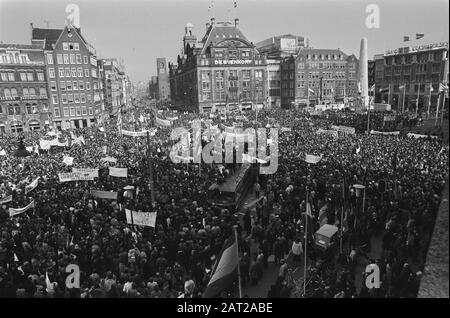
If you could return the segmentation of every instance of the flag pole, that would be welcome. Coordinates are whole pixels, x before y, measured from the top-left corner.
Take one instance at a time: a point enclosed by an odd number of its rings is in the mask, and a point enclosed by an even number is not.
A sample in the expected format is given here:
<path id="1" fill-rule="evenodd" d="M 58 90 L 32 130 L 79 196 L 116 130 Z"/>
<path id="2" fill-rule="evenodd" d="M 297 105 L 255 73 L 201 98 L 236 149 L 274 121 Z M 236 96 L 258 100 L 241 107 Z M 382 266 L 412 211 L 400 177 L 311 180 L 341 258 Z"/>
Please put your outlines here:
<path id="1" fill-rule="evenodd" d="M 431 101 L 432 86 L 431 82 L 429 85 L 430 85 L 429 95 L 428 104 L 427 115 L 427 119 L 428 119 L 430 115 Z"/>
<path id="2" fill-rule="evenodd" d="M 241 273 L 240 270 L 239 252 L 238 241 L 238 230 L 237 232 L 238 227 L 236 224 L 234 227 L 235 240 L 236 244 L 236 254 L 238 264 L 237 265 L 238 275 L 239 293 L 239 298 L 243 298 L 242 293 Z"/>
<path id="3" fill-rule="evenodd" d="M 340 253 L 342 253 L 343 245 L 343 223 L 345 207 L 345 178 L 343 175 L 343 182 L 342 197 L 343 201 L 342 205 L 341 222 L 340 224 L 341 228 L 340 245 Z"/>
<path id="4" fill-rule="evenodd" d="M 404 83 L 403 86 L 403 92 L 402 107 L 402 113 L 404 113 L 405 100 L 406 88 L 406 83 Z"/>
<path id="5" fill-rule="evenodd" d="M 443 125 L 443 116 L 445 108 L 446 95 L 445 91 L 443 97 L 443 102 L 441 114 L 441 128 Z"/>
<path id="6" fill-rule="evenodd" d="M 150 135 L 148 130 L 147 132 L 147 148 L 148 158 L 149 178 L 150 179 L 149 182 L 150 192 L 152 204 L 156 203 L 155 202 L 154 183 L 153 173 L 152 160 L 150 148 Z"/>
<path id="7" fill-rule="evenodd" d="M 415 113 L 417 118 L 418 114 L 418 109 L 420 94 L 420 87 L 421 85 L 419 81 L 418 91 L 416 103 L 416 111 Z"/>
<path id="8" fill-rule="evenodd" d="M 306 293 L 306 285 L 307 265 L 307 252 L 308 232 L 308 222 L 309 224 L 308 215 L 308 188 L 306 185 L 306 204 L 305 223 L 305 240 L 304 259 L 304 280 L 303 293 L 303 297 L 305 297 Z"/>
<path id="9" fill-rule="evenodd" d="M 439 114 L 440 101 L 441 97 L 441 92 L 438 92 L 438 98 L 437 102 L 436 111 L 435 126 L 437 126 L 437 125 Z"/>

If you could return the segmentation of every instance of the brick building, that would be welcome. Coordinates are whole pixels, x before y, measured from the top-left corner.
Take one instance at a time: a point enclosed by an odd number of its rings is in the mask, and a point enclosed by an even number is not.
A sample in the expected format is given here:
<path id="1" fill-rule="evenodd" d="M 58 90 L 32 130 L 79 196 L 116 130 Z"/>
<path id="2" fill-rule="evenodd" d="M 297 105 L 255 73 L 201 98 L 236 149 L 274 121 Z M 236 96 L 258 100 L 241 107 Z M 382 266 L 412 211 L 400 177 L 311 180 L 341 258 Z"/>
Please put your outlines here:
<path id="1" fill-rule="evenodd" d="M 42 45 L 36 44 L 31 45 L 15 44 L 0 44 L 0 134 L 6 132 L 13 132 L 28 131 L 36 129 L 43 129 L 50 121 L 51 116 L 49 113 L 49 97 L 47 89 L 47 82 L 46 69 Z"/>
<path id="2" fill-rule="evenodd" d="M 50 29 L 34 28 L 31 23 L 32 35 L 31 44 L 41 45 L 44 50 L 50 98 L 50 108 L 53 124 L 62 128 L 70 127 L 75 128 L 89 126 L 96 122 L 96 118 L 101 115 L 103 108 L 101 97 L 101 81 L 98 76 L 98 68 L 95 50 L 86 40 L 81 33 L 81 29 L 67 26 L 63 29 Z"/>
<path id="3" fill-rule="evenodd" d="M 169 75 L 167 69 L 166 59 L 164 58 L 157 58 L 157 75 L 158 95 L 158 99 L 161 100 L 165 101 L 170 100 L 170 86 Z"/>
<path id="4" fill-rule="evenodd" d="M 175 105 L 201 112 L 216 110 L 239 108 L 246 109 L 265 106 L 267 96 L 266 85 L 267 77 L 266 73 L 267 69 L 266 59 L 260 54 L 252 43 L 248 41 L 239 28 L 239 20 L 235 18 L 235 23 L 223 22 L 216 22 L 214 18 L 206 26 L 206 33 L 199 41 L 194 34 L 192 25 L 188 24 L 185 29 L 185 35 L 183 39 L 183 54 L 178 56 L 176 64 L 169 63 L 171 98 Z"/>
<path id="5" fill-rule="evenodd" d="M 288 108 L 294 105 L 313 105 L 327 103 L 341 103 L 354 100 L 358 95 L 357 77 L 358 67 L 358 59 L 353 55 L 348 55 L 337 49 L 321 49 L 305 48 L 299 50 L 296 54 L 284 59 L 281 63 L 281 107 Z"/>
<path id="6" fill-rule="evenodd" d="M 403 111 L 402 110 L 415 112 L 416 108 L 419 112 L 422 111 L 435 110 L 438 101 L 439 89 L 439 83 L 444 82 L 448 80 L 448 60 L 449 42 L 442 42 L 427 45 L 423 45 L 412 47 L 404 47 L 393 50 L 386 51 L 385 54 L 377 55 L 375 59 L 375 103 L 383 102 L 391 104 L 393 110 Z"/>

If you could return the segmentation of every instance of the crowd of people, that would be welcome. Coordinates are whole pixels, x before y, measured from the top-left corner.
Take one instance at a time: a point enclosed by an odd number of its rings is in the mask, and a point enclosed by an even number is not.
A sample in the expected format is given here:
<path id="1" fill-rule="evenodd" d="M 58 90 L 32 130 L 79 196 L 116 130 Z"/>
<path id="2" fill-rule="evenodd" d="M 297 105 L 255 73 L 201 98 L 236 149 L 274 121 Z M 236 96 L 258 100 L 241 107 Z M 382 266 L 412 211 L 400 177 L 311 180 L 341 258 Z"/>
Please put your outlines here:
<path id="1" fill-rule="evenodd" d="M 279 277 L 269 292 L 269 297 L 289 297 L 292 293 L 292 286 L 286 274 L 289 267 L 299 266 L 298 257 L 291 258 L 293 244 L 302 254 L 306 236 L 311 275 L 321 287 L 314 291 L 314 297 L 414 297 L 416 292 L 445 181 L 448 177 L 448 146 L 437 139 L 411 139 L 404 136 L 365 135 L 360 133 L 340 135 L 317 134 L 317 129 L 328 129 L 335 124 L 359 127 L 361 118 L 343 113 L 332 117 L 312 117 L 300 111 L 276 109 L 242 114 L 221 114 L 175 113 L 169 110 L 153 111 L 145 107 L 136 107 L 99 125 L 78 129 L 57 131 L 59 140 L 69 140 L 74 136 L 84 136 L 85 143 L 33 152 L 28 157 L 16 157 L 12 155 L 17 146 L 17 134 L 5 134 L 0 137 L 0 148 L 7 154 L 0 157 L 0 202 L 11 195 L 11 201 L 0 205 L 0 297 L 30 297 L 39 298 L 78 297 L 89 298 L 112 297 L 201 297 L 224 242 L 233 232 L 233 225 L 239 225 L 240 266 L 243 286 L 258 284 L 272 255 L 281 268 Z M 181 126 L 189 127 L 193 119 L 210 120 L 210 124 L 229 127 L 238 121 L 244 127 L 285 127 L 278 140 L 278 171 L 271 175 L 260 175 L 254 188 L 258 200 L 254 209 L 222 208 L 207 196 L 210 186 L 226 178 L 226 170 L 210 164 L 174 163 L 169 154 L 174 142 L 170 140 L 170 129 Z M 343 228 L 345 238 L 342 251 L 335 258 L 324 261 L 314 248 L 314 233 L 323 221 L 320 211 L 326 211 L 326 222 Z M 375 292 L 364 287 L 359 288 L 355 282 L 363 262 L 380 264 L 383 287 Z M 72 171 L 73 167 L 99 169 L 99 177 L 92 181 L 59 182 L 58 173 Z M 157 213 L 156 227 L 144 227 L 126 223 L 125 209 Z M 171 127 L 158 127 L 148 143 L 145 137 L 132 137 L 121 134 L 118 128 L 135 131 L 145 130 L 156 124 L 155 117 L 171 119 Z M 78 264 L 81 272 L 79 289 L 67 289 L 65 282 L 67 264 Z M 35 146 L 50 134 L 48 130 L 21 133 L 25 146 Z M 364 261 L 370 247 L 371 237 L 382 235 L 382 256 Z M 91 189 L 119 192 L 117 200 L 101 199 L 92 195 Z M 128 176 L 124 178 L 109 176 L 108 166 L 128 168 Z M 7 209 L 24 207 L 34 201 L 34 208 L 11 218 Z M 353 187 L 354 183 L 366 185 L 365 205 Z M 318 164 L 307 164 L 303 158 L 307 154 L 322 156 Z M 153 167 L 154 202 L 151 195 L 149 164 Z M 38 186 L 29 192 L 26 187 L 39 176 Z M 74 158 L 72 166 L 62 161 L 66 155 Z M 312 217 L 305 216 L 307 202 L 311 205 Z M 101 160 L 107 156 L 117 159 L 115 164 Z M 386 191 L 379 191 L 380 180 L 385 180 Z M 230 289 L 219 296 L 230 297 Z M 128 186 L 134 187 L 132 192 L 123 189 Z M 306 221 L 309 229 L 305 236 Z"/>

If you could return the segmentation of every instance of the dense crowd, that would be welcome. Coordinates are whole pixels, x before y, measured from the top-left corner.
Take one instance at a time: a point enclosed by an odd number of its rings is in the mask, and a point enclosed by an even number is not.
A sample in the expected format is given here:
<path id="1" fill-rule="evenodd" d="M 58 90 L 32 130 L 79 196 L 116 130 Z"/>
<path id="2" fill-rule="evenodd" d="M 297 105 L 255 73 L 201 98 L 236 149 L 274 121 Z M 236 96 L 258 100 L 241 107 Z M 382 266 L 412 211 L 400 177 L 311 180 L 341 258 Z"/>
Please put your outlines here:
<path id="1" fill-rule="evenodd" d="M 12 194 L 12 201 L 0 206 L 0 297 L 187 297 L 200 297 L 208 282 L 210 274 L 224 242 L 232 233 L 234 225 L 239 224 L 240 267 L 244 286 L 258 283 L 272 254 L 280 265 L 280 276 L 269 292 L 269 297 L 289 297 L 293 290 L 287 274 L 289 268 L 297 266 L 305 244 L 305 225 L 308 221 L 308 258 L 313 269 L 310 276 L 319 281 L 314 297 L 409 297 L 415 295 L 423 261 L 430 239 L 443 187 L 448 176 L 448 146 L 436 139 L 410 139 L 403 136 L 387 136 L 356 134 L 334 136 L 316 133 L 318 129 L 327 129 L 336 124 L 359 128 L 361 117 L 342 113 L 337 116 L 313 118 L 299 111 L 279 110 L 259 111 L 257 123 L 255 111 L 246 112 L 244 120 L 236 114 L 212 115 L 158 111 L 159 118 L 173 118 L 171 125 L 189 127 L 193 119 L 212 120 L 211 124 L 229 127 L 241 120 L 243 127 L 285 127 L 291 130 L 279 133 L 279 163 L 277 172 L 272 175 L 260 175 L 253 190 L 261 197 L 254 209 L 240 210 L 219 207 L 207 197 L 210 185 L 224 179 L 227 169 L 221 169 L 216 165 L 172 162 L 168 155 L 174 141 L 169 140 L 171 127 L 159 127 L 147 146 L 146 137 L 130 137 L 119 134 L 115 117 L 97 126 L 58 133 L 61 140 L 71 139 L 71 133 L 84 136 L 85 144 L 52 148 L 24 158 L 11 156 L 17 146 L 17 135 L 5 133 L 0 139 L 0 148 L 8 154 L 0 157 L 0 200 Z M 373 235 L 382 235 L 383 252 L 379 259 L 367 259 L 366 263 L 375 262 L 381 266 L 382 287 L 376 294 L 364 287 L 356 288 L 355 281 Z M 323 220 L 321 213 L 325 210 L 327 223 L 343 226 L 345 235 L 342 253 L 325 260 L 315 251 L 313 234 Z M 152 111 L 135 108 L 121 114 L 122 129 L 141 131 L 153 125 Z M 99 177 L 93 181 L 59 182 L 58 173 L 71 171 L 72 167 L 62 162 L 65 155 L 74 157 L 73 167 L 99 168 Z M 124 208 L 136 211 L 157 212 L 156 228 L 127 224 Z M 80 265 L 81 285 L 79 291 L 65 288 L 65 266 L 72 263 Z M 25 146 L 36 146 L 49 131 L 22 133 Z M 98 199 L 92 196 L 91 189 L 119 192 L 117 200 Z M 128 178 L 111 177 L 108 173 L 108 165 L 128 168 Z M 22 208 L 34 200 L 35 208 L 12 218 L 8 213 L 8 208 Z M 365 208 L 354 188 L 353 184 L 364 184 L 366 188 Z M 148 166 L 152 164 L 156 201 L 151 201 Z M 304 154 L 323 155 L 318 164 L 306 164 Z M 25 186 L 40 176 L 38 187 L 26 194 Z M 305 217 L 307 188 L 313 217 Z M 115 164 L 101 161 L 107 155 L 118 159 Z M 385 180 L 387 190 L 382 194 L 379 190 L 380 180 Z M 131 193 L 123 188 L 130 185 L 135 188 Z M 383 116 L 373 115 L 375 122 Z M 45 283 L 47 275 L 51 286 Z"/>

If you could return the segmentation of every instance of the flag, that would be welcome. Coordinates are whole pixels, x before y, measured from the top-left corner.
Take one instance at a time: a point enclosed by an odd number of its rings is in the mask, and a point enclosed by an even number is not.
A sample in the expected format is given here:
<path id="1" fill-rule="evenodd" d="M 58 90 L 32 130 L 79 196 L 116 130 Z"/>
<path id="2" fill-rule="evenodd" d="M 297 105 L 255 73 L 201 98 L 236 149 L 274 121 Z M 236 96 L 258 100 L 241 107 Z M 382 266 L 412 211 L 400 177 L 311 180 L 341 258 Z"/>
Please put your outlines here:
<path id="1" fill-rule="evenodd" d="M 103 146 L 103 154 L 107 154 L 107 146 Z"/>
<path id="2" fill-rule="evenodd" d="M 322 155 L 320 156 L 318 156 L 306 154 L 305 156 L 305 160 L 307 163 L 311 163 L 313 164 L 317 163 L 322 159 Z"/>
<path id="3" fill-rule="evenodd" d="M 369 92 L 374 92 L 375 90 L 375 84 L 373 85 L 369 88 Z"/>
<path id="4" fill-rule="evenodd" d="M 430 85 L 430 93 L 434 91 L 434 90 L 431 84 Z"/>
<path id="5" fill-rule="evenodd" d="M 315 94 L 315 91 L 309 87 L 308 86 L 308 91 L 314 94 Z"/>
<path id="6" fill-rule="evenodd" d="M 424 34 L 422 34 L 416 33 L 416 40 L 420 39 L 424 37 Z"/>
<path id="7" fill-rule="evenodd" d="M 139 120 L 142 124 L 144 122 L 144 118 L 142 114 L 141 113 Z"/>
<path id="8" fill-rule="evenodd" d="M 231 235 L 225 242 L 217 262 L 212 272 L 211 278 L 202 297 L 205 298 L 212 298 L 217 296 L 224 290 L 230 287 L 235 280 L 236 280 L 239 261 L 238 256 L 238 248 L 237 243 L 235 240 L 235 236 Z"/>
<path id="9" fill-rule="evenodd" d="M 308 202 L 307 201 L 306 208 L 306 215 L 312 217 L 312 213 L 311 204 Z"/>
<path id="10" fill-rule="evenodd" d="M 15 252 L 14 254 L 14 262 L 19 262 L 19 260 Z"/>
<path id="11" fill-rule="evenodd" d="M 47 293 L 49 292 L 53 292 L 54 290 L 54 286 L 53 284 L 50 280 L 48 276 L 48 274 L 46 271 L 46 279 L 45 277 L 46 289 Z"/>
<path id="12" fill-rule="evenodd" d="M 401 90 L 405 88 L 405 85 L 402 85 L 398 87 L 400 91 Z"/>
<path id="13" fill-rule="evenodd" d="M 359 154 L 359 153 L 361 149 L 360 145 L 356 150 L 355 153 L 358 154 Z"/>
<path id="14" fill-rule="evenodd" d="M 404 36 L 403 39 L 404 42 L 410 41 L 410 37 L 408 36 Z"/>
<path id="15" fill-rule="evenodd" d="M 438 92 L 447 91 L 448 91 L 448 86 L 442 83 L 440 83 L 439 86 Z"/>
<path id="16" fill-rule="evenodd" d="M 380 88 L 379 91 L 381 93 L 388 92 L 389 90 L 389 88 Z"/>
<path id="17" fill-rule="evenodd" d="M 39 154 L 39 147 L 36 143 L 34 150 L 34 151 L 38 156 Z"/>

